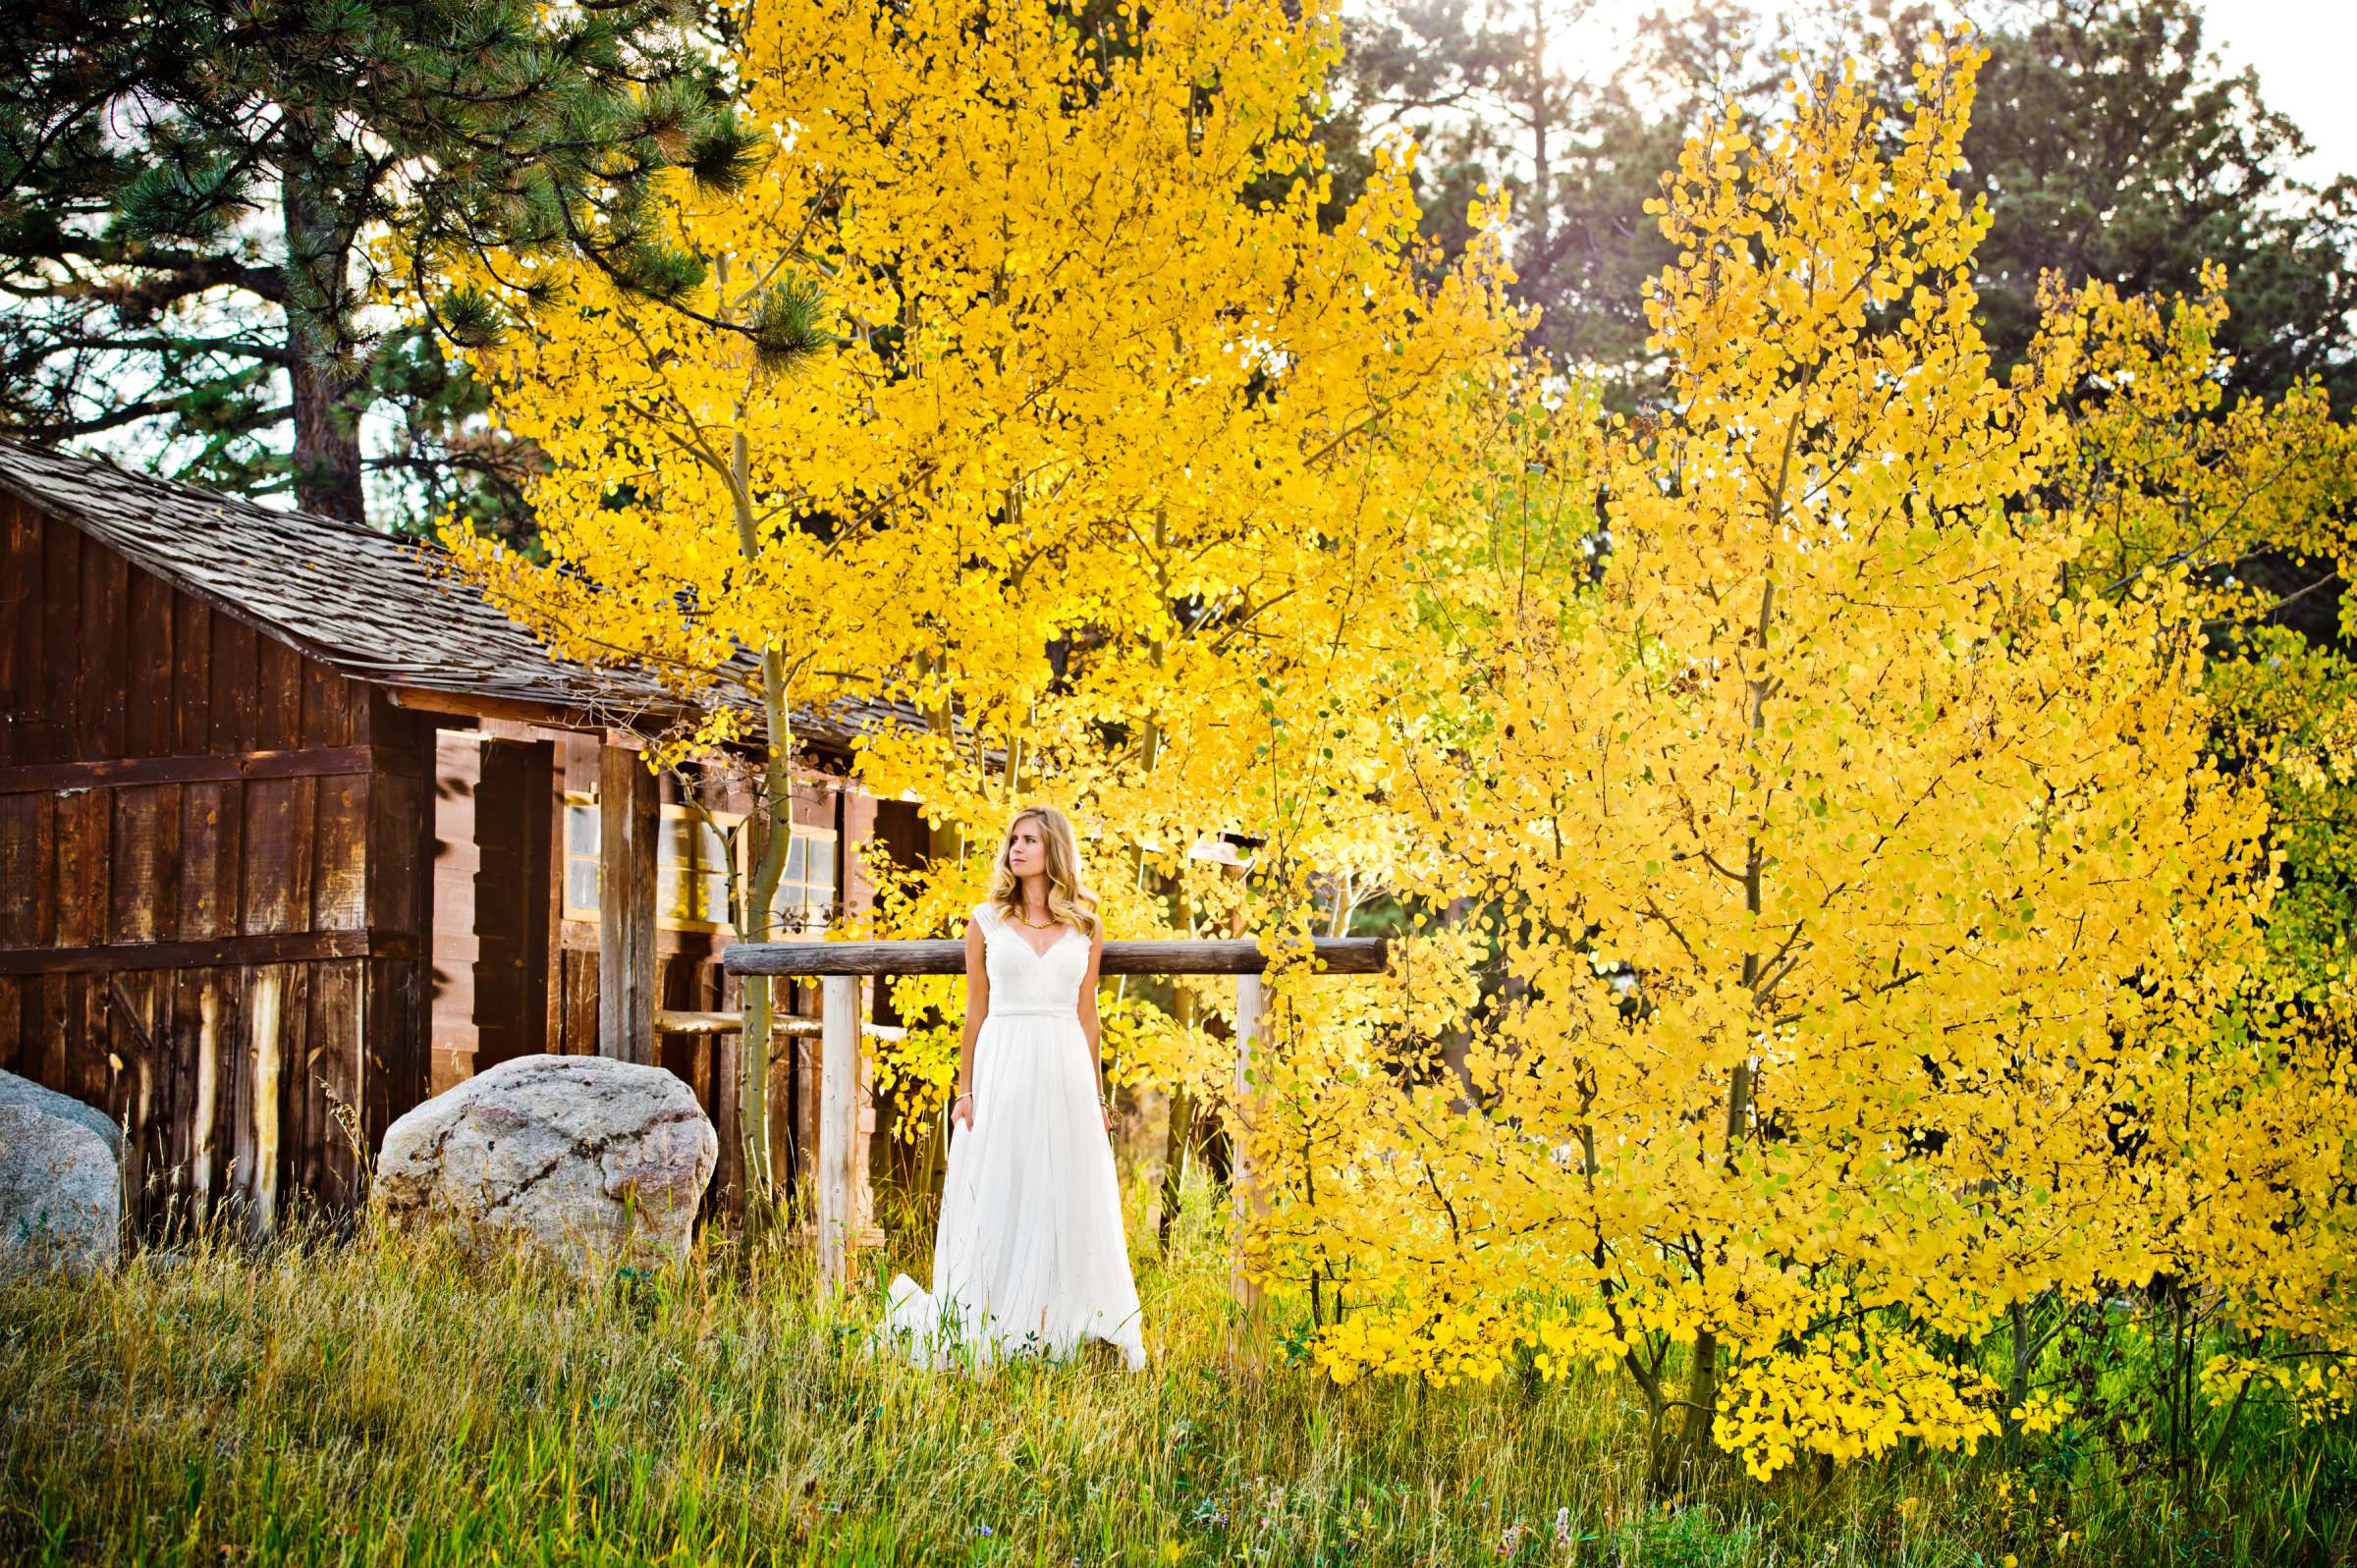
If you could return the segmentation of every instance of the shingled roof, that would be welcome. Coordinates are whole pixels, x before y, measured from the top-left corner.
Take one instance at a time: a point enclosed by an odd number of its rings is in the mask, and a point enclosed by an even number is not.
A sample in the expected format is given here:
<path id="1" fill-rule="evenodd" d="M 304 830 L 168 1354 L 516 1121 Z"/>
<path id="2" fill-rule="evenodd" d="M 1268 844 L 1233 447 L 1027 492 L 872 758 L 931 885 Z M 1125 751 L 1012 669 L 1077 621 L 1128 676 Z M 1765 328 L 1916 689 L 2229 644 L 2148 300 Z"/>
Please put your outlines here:
<path id="1" fill-rule="evenodd" d="M 209 489 L 128 471 L 103 460 L 0 440 L 0 489 L 77 527 L 159 577 L 351 677 L 384 686 L 526 706 L 559 723 L 656 721 L 679 710 L 679 700 L 638 671 L 590 667 L 558 658 L 465 582 L 446 573 L 440 548 L 316 514 L 273 509 Z M 795 717 L 801 737 L 841 745 L 866 730 L 923 722 L 912 706 L 880 701 L 850 701 Z"/>

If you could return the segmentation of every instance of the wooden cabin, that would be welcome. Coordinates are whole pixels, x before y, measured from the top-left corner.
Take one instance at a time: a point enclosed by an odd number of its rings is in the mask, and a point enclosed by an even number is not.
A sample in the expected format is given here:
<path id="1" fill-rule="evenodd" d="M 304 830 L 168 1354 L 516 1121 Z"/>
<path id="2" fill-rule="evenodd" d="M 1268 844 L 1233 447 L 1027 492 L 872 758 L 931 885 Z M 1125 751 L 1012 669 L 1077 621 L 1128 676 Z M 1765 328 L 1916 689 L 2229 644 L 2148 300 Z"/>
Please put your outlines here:
<path id="1" fill-rule="evenodd" d="M 640 766 L 637 739 L 675 708 L 651 681 L 558 661 L 414 543 L 52 452 L 0 441 L 0 1066 L 96 1105 L 126 1127 L 127 1183 L 145 1221 L 237 1199 L 265 1229 L 301 1192 L 337 1212 L 356 1201 L 358 1153 L 417 1102 L 514 1054 L 592 1052 L 660 1062 L 691 1084 L 722 1135 L 713 1201 L 726 1205 L 740 1183 L 734 1110 L 735 1035 L 657 1032 L 663 1015 L 734 1008 L 718 841 L 688 811 L 675 780 Z M 849 777 L 852 736 L 916 716 L 882 703 L 797 716 L 800 735 L 784 911 L 811 937 L 873 902 L 858 846 L 880 838 L 900 857 L 915 855 L 922 826 L 913 802 L 872 798 Z M 808 1171 L 818 1102 L 814 1042 L 781 1040 L 770 1099 L 779 1178 Z M 750 803 L 721 787 L 704 804 L 741 814 Z M 785 1005 L 814 1013 L 815 986 Z"/>

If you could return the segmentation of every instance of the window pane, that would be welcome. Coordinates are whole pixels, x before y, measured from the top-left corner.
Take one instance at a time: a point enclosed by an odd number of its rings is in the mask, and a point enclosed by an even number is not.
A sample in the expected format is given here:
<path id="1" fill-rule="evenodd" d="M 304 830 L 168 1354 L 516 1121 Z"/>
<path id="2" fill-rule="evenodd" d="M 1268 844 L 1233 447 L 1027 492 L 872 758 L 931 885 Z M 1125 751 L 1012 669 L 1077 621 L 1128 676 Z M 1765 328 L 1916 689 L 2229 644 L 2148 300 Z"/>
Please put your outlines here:
<path id="1" fill-rule="evenodd" d="M 727 864 L 726 845 L 723 838 L 712 825 L 699 820 L 696 825 L 699 830 L 699 864 L 707 868 L 725 868 Z"/>
<path id="2" fill-rule="evenodd" d="M 727 878 L 725 872 L 710 872 L 703 879 L 705 914 L 701 917 L 717 924 L 726 924 L 729 918 Z"/>
<path id="3" fill-rule="evenodd" d="M 599 814 L 597 806 L 569 803 L 566 809 L 568 852 L 575 854 L 596 855 L 599 851 Z"/>
<path id="4" fill-rule="evenodd" d="M 680 817 L 664 817 L 657 838 L 657 866 L 677 866 L 689 858 L 692 852 L 692 824 Z"/>
<path id="5" fill-rule="evenodd" d="M 566 903 L 569 908 L 593 909 L 597 907 L 600 888 L 599 865 L 597 859 L 568 856 L 566 873 Z"/>
<path id="6" fill-rule="evenodd" d="M 829 839 L 814 838 L 810 841 L 806 882 L 813 891 L 813 896 L 822 902 L 832 897 L 835 887 L 834 843 Z"/>
<path id="7" fill-rule="evenodd" d="M 786 858 L 783 876 L 786 883 L 800 883 L 803 879 L 803 870 L 807 841 L 803 837 L 797 834 L 791 837 Z"/>

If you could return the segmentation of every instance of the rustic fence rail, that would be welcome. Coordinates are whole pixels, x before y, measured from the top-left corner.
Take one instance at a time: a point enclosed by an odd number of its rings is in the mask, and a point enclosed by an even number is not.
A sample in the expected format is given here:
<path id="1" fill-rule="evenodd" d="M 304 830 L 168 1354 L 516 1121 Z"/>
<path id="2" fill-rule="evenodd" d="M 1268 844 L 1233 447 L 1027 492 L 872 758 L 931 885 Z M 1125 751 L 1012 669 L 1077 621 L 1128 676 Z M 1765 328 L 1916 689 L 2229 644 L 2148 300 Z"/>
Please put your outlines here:
<path id="1" fill-rule="evenodd" d="M 848 1277 L 855 1172 L 855 1085 L 858 1081 L 859 981 L 888 975 L 964 973 L 965 945 L 958 940 L 740 944 L 727 950 L 723 966 L 732 973 L 817 978 L 821 981 L 819 1127 L 815 1179 L 819 1289 L 824 1293 L 838 1289 Z M 1234 1038 L 1236 1103 L 1250 1125 L 1247 1079 L 1253 1043 L 1261 1035 L 1267 954 L 1251 940 L 1118 941 L 1104 944 L 1099 965 L 1100 975 L 1232 975 L 1236 979 Z M 1314 968 L 1328 974 L 1376 974 L 1386 970 L 1389 948 L 1385 938 L 1319 938 L 1312 943 Z M 1240 1143 L 1232 1167 L 1231 1192 L 1236 1231 L 1264 1206 Z M 1240 1250 L 1232 1264 L 1231 1294 L 1247 1307 L 1257 1301 L 1258 1290 L 1242 1271 Z"/>

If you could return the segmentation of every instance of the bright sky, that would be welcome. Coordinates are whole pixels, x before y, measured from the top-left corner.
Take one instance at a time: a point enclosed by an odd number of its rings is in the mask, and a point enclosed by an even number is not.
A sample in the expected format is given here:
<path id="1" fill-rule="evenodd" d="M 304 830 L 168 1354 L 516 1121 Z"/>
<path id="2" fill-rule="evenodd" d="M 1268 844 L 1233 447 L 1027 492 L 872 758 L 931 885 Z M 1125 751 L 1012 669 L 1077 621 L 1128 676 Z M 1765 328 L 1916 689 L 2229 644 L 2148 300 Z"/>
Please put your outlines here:
<path id="1" fill-rule="evenodd" d="M 2357 9 L 2343 0 L 2204 0 L 2210 43 L 2231 70 L 2247 65 L 2257 72 L 2263 100 L 2297 123 L 2317 149 L 2298 172 L 2319 184 L 2340 174 L 2357 175 L 2357 94 L 2350 80 L 2349 50 L 2357 44 Z"/>
<path id="2" fill-rule="evenodd" d="M 2357 81 L 2352 81 L 2351 51 L 2357 48 L 2357 0 L 2198 0 L 2208 18 L 2205 43 L 2231 72 L 2247 64 L 2257 72 L 2263 100 L 2290 117 L 2305 133 L 2317 150 L 2294 171 L 2319 185 L 2339 174 L 2357 175 Z M 1586 55 L 1605 76 L 1636 20 L 1663 5 L 1663 0 L 1598 0 L 1587 27 L 1565 43 L 1571 69 L 1578 69 L 1576 57 Z M 1946 7 L 1969 19 L 1990 9 L 1976 0 L 1946 0 Z M 1778 0 L 1766 0 L 1765 9 L 1779 9 Z"/>

